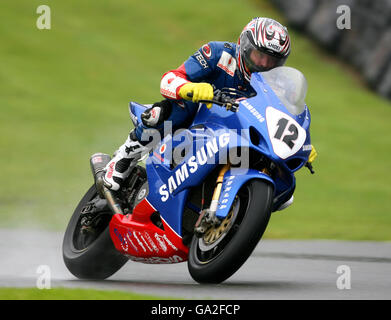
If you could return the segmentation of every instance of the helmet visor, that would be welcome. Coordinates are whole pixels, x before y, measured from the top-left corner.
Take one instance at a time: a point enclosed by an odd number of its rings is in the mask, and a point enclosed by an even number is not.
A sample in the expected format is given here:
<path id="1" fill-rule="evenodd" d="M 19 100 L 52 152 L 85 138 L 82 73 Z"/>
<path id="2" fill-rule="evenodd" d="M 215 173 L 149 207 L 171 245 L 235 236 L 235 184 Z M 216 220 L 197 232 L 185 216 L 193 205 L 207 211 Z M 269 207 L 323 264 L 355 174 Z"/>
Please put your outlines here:
<path id="1" fill-rule="evenodd" d="M 286 59 L 285 57 L 276 56 L 273 52 L 269 52 L 268 50 L 262 50 L 256 47 L 248 40 L 240 43 L 243 59 L 246 67 L 250 73 L 267 71 L 276 67 L 283 65 Z"/>

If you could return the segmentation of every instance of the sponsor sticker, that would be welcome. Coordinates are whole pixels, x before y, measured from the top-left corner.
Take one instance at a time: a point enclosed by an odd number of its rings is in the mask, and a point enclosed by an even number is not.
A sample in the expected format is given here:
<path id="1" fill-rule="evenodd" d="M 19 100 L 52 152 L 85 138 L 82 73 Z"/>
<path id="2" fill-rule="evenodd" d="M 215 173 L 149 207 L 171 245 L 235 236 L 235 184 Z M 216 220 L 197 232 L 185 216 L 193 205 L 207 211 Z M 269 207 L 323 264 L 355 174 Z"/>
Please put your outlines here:
<path id="1" fill-rule="evenodd" d="M 167 258 L 159 257 L 153 257 L 147 258 L 141 257 L 127 256 L 133 261 L 140 262 L 148 264 L 167 264 L 183 262 L 184 261 L 181 257 L 177 255 L 174 255 Z"/>
<path id="2" fill-rule="evenodd" d="M 303 146 L 302 150 L 305 151 L 311 151 L 312 149 L 312 145 L 303 145 Z"/>
<path id="3" fill-rule="evenodd" d="M 207 59 L 210 59 L 211 55 L 211 49 L 209 45 L 207 44 L 203 46 L 202 47 L 202 51 L 204 55 Z"/>
<path id="4" fill-rule="evenodd" d="M 208 64 L 204 57 L 201 53 L 202 52 L 197 51 L 194 55 L 194 56 L 203 68 L 206 69 L 208 68 Z"/>
<path id="5" fill-rule="evenodd" d="M 168 247 L 166 246 L 170 246 L 173 250 L 178 251 L 178 248 L 174 245 L 172 243 L 165 234 L 162 236 L 156 233 L 155 234 L 154 236 L 158 243 L 161 249 L 165 252 L 167 252 Z"/>
<path id="6" fill-rule="evenodd" d="M 236 69 L 236 59 L 231 56 L 228 52 L 224 51 L 223 51 L 220 59 L 217 65 L 217 67 L 221 68 L 223 70 L 232 77 L 233 77 Z"/>
<path id="7" fill-rule="evenodd" d="M 157 241 L 160 248 L 165 252 L 167 252 L 167 247 L 164 240 L 162 236 L 161 236 L 156 233 L 155 234 L 154 236 Z"/>
<path id="8" fill-rule="evenodd" d="M 255 107 L 250 104 L 247 100 L 243 100 L 242 103 L 251 113 L 260 123 L 263 123 L 265 120 L 265 118 L 259 113 Z"/>
<path id="9" fill-rule="evenodd" d="M 156 253 L 160 252 L 159 251 L 158 247 L 156 245 L 151 238 L 148 232 L 144 232 L 145 237 Z"/>
<path id="10" fill-rule="evenodd" d="M 218 137 L 215 137 L 206 143 L 206 145 L 201 147 L 198 151 L 183 164 L 176 169 L 175 173 L 168 178 L 167 183 L 161 185 L 159 189 L 159 193 L 161 196 L 161 201 L 164 202 L 168 200 L 170 194 L 171 194 L 193 174 L 196 173 L 199 168 L 207 163 L 209 159 L 213 159 L 215 155 L 219 151 L 219 147 L 223 148 L 228 145 L 229 141 L 229 133 L 224 133 Z"/>

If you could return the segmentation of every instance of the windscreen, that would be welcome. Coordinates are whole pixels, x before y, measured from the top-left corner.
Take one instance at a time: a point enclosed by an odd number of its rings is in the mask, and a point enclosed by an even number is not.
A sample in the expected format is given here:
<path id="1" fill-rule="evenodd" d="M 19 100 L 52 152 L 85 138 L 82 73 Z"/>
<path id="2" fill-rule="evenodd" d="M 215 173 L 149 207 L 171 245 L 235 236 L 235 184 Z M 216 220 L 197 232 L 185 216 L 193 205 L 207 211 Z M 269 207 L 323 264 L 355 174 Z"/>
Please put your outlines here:
<path id="1" fill-rule="evenodd" d="M 289 67 L 281 66 L 283 67 L 278 67 L 266 72 L 261 73 L 263 77 L 266 82 L 272 89 L 280 100 L 288 110 L 288 111 L 294 115 L 298 115 L 305 111 L 305 99 L 308 85 L 306 80 L 304 76 L 301 72 L 296 69 Z"/>

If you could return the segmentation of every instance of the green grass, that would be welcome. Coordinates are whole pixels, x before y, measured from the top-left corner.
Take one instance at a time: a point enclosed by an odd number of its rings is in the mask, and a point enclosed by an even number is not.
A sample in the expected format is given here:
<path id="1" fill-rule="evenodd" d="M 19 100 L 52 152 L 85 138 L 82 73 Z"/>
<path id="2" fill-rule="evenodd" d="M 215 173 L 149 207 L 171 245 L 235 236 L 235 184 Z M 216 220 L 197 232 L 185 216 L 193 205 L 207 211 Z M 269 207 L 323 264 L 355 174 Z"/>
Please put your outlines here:
<path id="1" fill-rule="evenodd" d="M 60 288 L 50 289 L 22 288 L 0 288 L 0 300 L 169 300 L 172 298 L 167 298 L 123 292 L 117 291 L 109 291 L 85 289 L 76 289 Z"/>
<path id="2" fill-rule="evenodd" d="M 128 0 L 104 1 L 51 0 L 49 4 L 52 11 L 52 30 L 39 31 L 36 27 L 36 8 L 43 3 L 36 0 L 4 1 L 0 4 L 0 148 L 1 152 L 0 163 L 3 173 L 0 188 L 0 227 L 24 227 L 63 230 L 76 204 L 92 182 L 89 166 L 89 156 L 98 151 L 112 153 L 125 139 L 131 125 L 127 108 L 129 100 L 149 103 L 160 100 L 159 87 L 161 75 L 168 70 L 176 67 L 204 43 L 213 40 L 235 41 L 243 27 L 252 17 L 259 15 L 281 18 L 266 1 L 202 0 L 195 3 L 176 0 L 132 1 Z M 375 240 L 391 240 L 391 220 L 389 200 L 391 196 L 390 150 L 391 144 L 390 132 L 391 104 L 369 91 L 351 69 L 325 53 L 304 36 L 292 30 L 293 50 L 287 64 L 302 70 L 309 82 L 308 102 L 312 115 L 312 140 L 319 153 L 314 177 L 305 171 L 297 173 L 297 187 L 294 205 L 284 212 L 274 214 L 265 236 L 269 238 L 317 238 Z"/>

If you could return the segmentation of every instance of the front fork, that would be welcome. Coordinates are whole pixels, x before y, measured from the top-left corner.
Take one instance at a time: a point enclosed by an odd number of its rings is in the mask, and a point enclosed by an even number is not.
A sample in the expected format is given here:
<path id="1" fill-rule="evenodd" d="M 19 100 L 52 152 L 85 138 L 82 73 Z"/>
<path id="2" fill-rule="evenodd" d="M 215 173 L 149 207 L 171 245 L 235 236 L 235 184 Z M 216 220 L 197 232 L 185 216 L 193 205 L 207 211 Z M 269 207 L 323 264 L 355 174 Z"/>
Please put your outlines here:
<path id="1" fill-rule="evenodd" d="M 195 225 L 194 231 L 195 235 L 199 238 L 203 236 L 206 231 L 211 227 L 214 227 L 220 225 L 220 220 L 216 217 L 216 213 L 218 208 L 220 195 L 221 195 L 223 181 L 225 173 L 230 169 L 230 163 L 224 165 L 220 171 L 218 177 L 216 181 L 216 186 L 213 194 L 211 203 L 209 208 L 202 211 Z"/>

